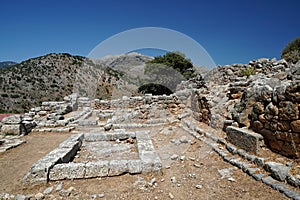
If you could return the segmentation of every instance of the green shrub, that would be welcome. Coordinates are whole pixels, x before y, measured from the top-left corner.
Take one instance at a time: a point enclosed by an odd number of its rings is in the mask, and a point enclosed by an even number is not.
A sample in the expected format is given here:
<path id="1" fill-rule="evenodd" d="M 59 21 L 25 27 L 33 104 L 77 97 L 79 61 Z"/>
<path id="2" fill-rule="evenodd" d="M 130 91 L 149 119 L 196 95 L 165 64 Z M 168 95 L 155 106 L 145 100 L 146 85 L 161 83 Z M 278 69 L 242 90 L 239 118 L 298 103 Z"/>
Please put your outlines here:
<path id="1" fill-rule="evenodd" d="M 300 60 L 300 37 L 297 38 L 291 42 L 283 49 L 281 57 L 287 61 L 287 62 L 296 63 Z"/>
<path id="2" fill-rule="evenodd" d="M 255 75 L 256 72 L 254 67 L 248 67 L 246 68 L 241 70 L 240 74 L 242 75 L 240 76 L 245 76 L 249 77 L 251 75 Z"/>
<path id="3" fill-rule="evenodd" d="M 190 59 L 186 58 L 184 54 L 179 52 L 169 52 L 164 55 L 156 57 L 152 60 L 146 63 L 145 70 L 145 75 L 147 75 L 148 79 L 143 81 L 143 86 L 138 89 L 139 92 L 144 93 L 151 93 L 156 95 L 163 94 L 171 94 L 176 88 L 176 87 L 181 81 L 188 80 L 196 76 L 195 70 L 192 63 L 191 63 Z"/>
<path id="4" fill-rule="evenodd" d="M 192 78 L 196 76 L 194 68 L 192 62 L 191 63 L 190 59 L 186 58 L 184 54 L 180 52 L 169 52 L 164 55 L 155 57 L 152 61 L 148 62 L 145 68 L 145 73 L 150 72 L 152 71 L 153 65 L 148 65 L 151 64 L 162 64 L 173 69 L 174 69 L 180 73 L 187 79 L 188 79 Z"/>

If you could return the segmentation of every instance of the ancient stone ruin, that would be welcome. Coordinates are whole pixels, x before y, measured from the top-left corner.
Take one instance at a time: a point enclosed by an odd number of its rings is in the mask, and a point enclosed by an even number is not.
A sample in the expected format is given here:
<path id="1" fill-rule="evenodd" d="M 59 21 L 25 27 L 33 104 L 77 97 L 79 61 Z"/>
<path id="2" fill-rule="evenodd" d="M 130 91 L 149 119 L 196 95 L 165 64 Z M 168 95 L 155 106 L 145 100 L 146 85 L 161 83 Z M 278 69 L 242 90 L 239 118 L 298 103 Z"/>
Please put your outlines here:
<path id="1" fill-rule="evenodd" d="M 151 137 L 151 127 L 169 126 L 168 131 L 172 132 L 172 126 L 177 125 L 184 131 L 207 144 L 226 161 L 240 168 L 257 180 L 261 180 L 290 197 L 300 197 L 297 193 L 293 192 L 281 183 L 286 182 L 296 187 L 300 186 L 300 177 L 290 173 L 293 164 L 286 164 L 269 160 L 260 156 L 262 149 L 267 147 L 273 151 L 289 158 L 299 158 L 300 142 L 300 63 L 293 65 L 281 60 L 260 59 L 244 65 L 238 64 L 217 68 L 200 77 L 181 83 L 174 94 L 157 96 L 149 94 L 142 96 L 130 97 L 124 96 L 120 99 L 107 100 L 91 99 L 73 94 L 64 98 L 62 102 L 43 102 L 40 107 L 33 108 L 22 116 L 8 117 L 2 121 L 1 134 L 6 135 L 18 135 L 27 134 L 32 131 L 37 132 L 73 132 L 70 137 L 47 155 L 32 166 L 28 173 L 24 178 L 24 184 L 29 185 L 67 179 L 77 179 L 103 177 L 120 175 L 126 173 L 133 174 L 155 172 L 161 171 L 164 161 L 157 153 Z M 205 131 L 199 126 L 199 122 L 205 123 L 214 129 L 210 132 Z M 261 169 L 267 172 L 262 174 Z"/>

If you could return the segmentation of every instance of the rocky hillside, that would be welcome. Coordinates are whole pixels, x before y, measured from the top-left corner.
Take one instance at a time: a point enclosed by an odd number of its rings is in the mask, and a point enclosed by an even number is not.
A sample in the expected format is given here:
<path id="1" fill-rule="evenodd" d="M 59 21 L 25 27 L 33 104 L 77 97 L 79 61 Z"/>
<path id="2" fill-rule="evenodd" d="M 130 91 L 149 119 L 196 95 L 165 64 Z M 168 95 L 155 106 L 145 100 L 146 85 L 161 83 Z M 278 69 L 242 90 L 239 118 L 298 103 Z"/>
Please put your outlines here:
<path id="1" fill-rule="evenodd" d="M 131 53 L 118 55 L 110 56 L 106 56 L 96 61 L 96 63 L 106 66 L 107 66 L 113 69 L 121 72 L 125 75 L 124 76 L 123 78 L 128 82 L 137 85 L 140 83 L 137 81 L 145 79 L 144 70 L 146 62 L 153 60 L 153 57 L 151 57 L 134 52 Z"/>
<path id="2" fill-rule="evenodd" d="M 0 69 L 5 68 L 10 66 L 18 64 L 16 62 L 8 61 L 5 62 L 0 62 Z"/>
<path id="3" fill-rule="evenodd" d="M 140 54 L 140 53 L 133 52 L 131 53 L 118 55 L 110 56 L 106 56 L 96 61 L 99 63 L 110 67 L 114 69 L 120 70 L 126 72 L 124 71 L 132 70 L 132 67 L 144 66 L 146 62 L 150 61 L 154 58 L 144 55 Z"/>
<path id="4" fill-rule="evenodd" d="M 9 67 L 0 70 L 0 112 L 23 112 L 37 105 L 44 101 L 53 100 L 59 101 L 65 96 L 70 94 L 76 92 L 83 96 L 89 96 L 93 98 L 110 98 L 115 88 L 121 87 L 125 83 L 120 80 L 121 75 L 116 71 L 98 64 L 96 64 L 91 60 L 83 57 L 66 54 L 49 54 L 44 56 L 27 60 L 19 64 Z"/>

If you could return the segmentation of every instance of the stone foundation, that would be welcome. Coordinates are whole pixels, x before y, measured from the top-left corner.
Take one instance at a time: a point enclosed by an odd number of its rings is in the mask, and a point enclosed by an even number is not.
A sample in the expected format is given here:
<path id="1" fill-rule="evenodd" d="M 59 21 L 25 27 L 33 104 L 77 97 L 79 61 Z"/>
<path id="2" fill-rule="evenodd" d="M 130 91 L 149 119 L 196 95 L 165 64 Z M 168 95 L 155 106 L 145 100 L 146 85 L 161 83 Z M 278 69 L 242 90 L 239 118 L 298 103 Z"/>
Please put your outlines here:
<path id="1" fill-rule="evenodd" d="M 53 181 L 67 179 L 72 179 L 93 178 L 100 177 L 115 176 L 127 173 L 133 174 L 142 173 L 157 172 L 162 169 L 162 163 L 154 148 L 154 147 L 147 131 L 128 132 L 122 131 L 93 133 L 72 135 L 57 148 L 33 165 L 29 172 L 24 178 L 24 185 L 45 183 L 49 181 Z M 135 138 L 137 145 L 136 145 L 139 157 L 139 160 L 100 160 L 96 162 L 86 162 L 74 163 L 72 160 L 79 150 L 83 141 L 91 141 L 95 142 L 100 141 L 111 141 L 128 139 L 130 138 Z"/>

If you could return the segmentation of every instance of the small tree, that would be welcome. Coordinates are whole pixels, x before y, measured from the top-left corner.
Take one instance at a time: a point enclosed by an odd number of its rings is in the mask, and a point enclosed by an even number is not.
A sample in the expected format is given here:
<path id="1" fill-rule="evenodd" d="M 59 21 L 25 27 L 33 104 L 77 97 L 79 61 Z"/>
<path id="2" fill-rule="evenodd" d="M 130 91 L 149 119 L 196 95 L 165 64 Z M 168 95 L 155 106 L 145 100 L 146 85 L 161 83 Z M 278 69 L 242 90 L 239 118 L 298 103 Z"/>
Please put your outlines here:
<path id="1" fill-rule="evenodd" d="M 297 38 L 291 42 L 283 49 L 282 54 L 282 58 L 289 62 L 296 63 L 300 60 L 300 37 Z"/>
<path id="2" fill-rule="evenodd" d="M 196 76 L 195 71 L 193 67 L 193 65 L 190 59 L 187 59 L 183 53 L 179 52 L 169 52 L 165 54 L 166 55 L 156 57 L 151 61 L 147 63 L 145 70 L 146 73 L 151 70 L 153 66 L 149 65 L 150 64 L 162 64 L 175 70 L 184 76 L 184 78 L 188 79 L 192 78 Z"/>
<path id="3" fill-rule="evenodd" d="M 196 74 L 193 65 L 190 60 L 185 57 L 185 55 L 179 52 L 169 52 L 164 55 L 155 57 L 152 61 L 146 63 L 145 70 L 145 75 L 149 76 L 144 82 L 144 88 L 143 86 L 139 88 L 139 92 L 145 93 L 160 94 L 168 94 L 176 89 L 176 87 L 181 81 L 190 79 L 196 76 Z"/>

